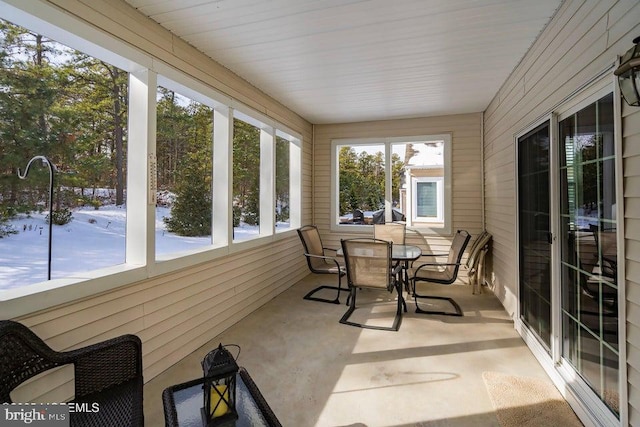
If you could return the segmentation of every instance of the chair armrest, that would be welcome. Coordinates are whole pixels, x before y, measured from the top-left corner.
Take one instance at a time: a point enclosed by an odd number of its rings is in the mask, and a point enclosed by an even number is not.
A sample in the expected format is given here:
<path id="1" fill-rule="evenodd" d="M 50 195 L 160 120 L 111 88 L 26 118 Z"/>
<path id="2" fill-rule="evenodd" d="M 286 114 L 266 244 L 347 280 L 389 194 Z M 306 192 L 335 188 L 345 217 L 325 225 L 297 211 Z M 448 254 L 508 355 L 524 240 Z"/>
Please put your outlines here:
<path id="1" fill-rule="evenodd" d="M 404 267 L 403 268 L 402 264 L 398 264 L 394 266 L 392 266 L 392 270 L 390 274 L 395 277 L 396 276 L 401 273 Z"/>
<path id="2" fill-rule="evenodd" d="M 328 251 L 337 252 L 337 249 L 334 248 L 324 247 L 321 249 Z"/>
<path id="3" fill-rule="evenodd" d="M 443 256 L 447 256 L 450 254 L 448 253 L 423 253 L 422 252 L 421 257 L 427 257 L 429 256 L 434 257 Z"/>
<path id="4" fill-rule="evenodd" d="M 142 389 L 142 369 L 141 342 L 140 338 L 134 335 L 124 335 L 109 340 L 75 350 L 64 352 L 74 363 L 75 371 L 75 391 L 76 399 L 136 379 L 140 381 L 140 389 Z"/>
<path id="5" fill-rule="evenodd" d="M 341 269 L 341 266 L 335 257 L 325 256 L 315 255 L 307 253 L 304 253 L 305 256 L 310 258 L 314 258 L 323 259 L 326 261 L 333 261 L 338 269 Z"/>
<path id="6" fill-rule="evenodd" d="M 460 263 L 424 263 L 414 269 L 414 275 L 420 270 L 424 267 L 431 266 L 458 266 L 463 265 Z"/>

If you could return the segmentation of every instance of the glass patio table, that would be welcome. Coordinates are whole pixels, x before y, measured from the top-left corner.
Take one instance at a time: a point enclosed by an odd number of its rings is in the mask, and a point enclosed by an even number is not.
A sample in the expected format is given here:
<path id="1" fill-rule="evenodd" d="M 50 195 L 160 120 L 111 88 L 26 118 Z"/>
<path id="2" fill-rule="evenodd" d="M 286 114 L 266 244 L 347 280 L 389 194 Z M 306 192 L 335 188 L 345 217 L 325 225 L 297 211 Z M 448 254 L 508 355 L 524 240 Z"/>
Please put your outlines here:
<path id="1" fill-rule="evenodd" d="M 166 426 L 195 427 L 202 427 L 201 409 L 203 405 L 203 377 L 194 380 L 166 388 L 162 393 Z M 236 376 L 236 408 L 239 418 L 232 425 L 236 427 L 283 427 L 280 423 L 246 370 L 241 367 Z"/>

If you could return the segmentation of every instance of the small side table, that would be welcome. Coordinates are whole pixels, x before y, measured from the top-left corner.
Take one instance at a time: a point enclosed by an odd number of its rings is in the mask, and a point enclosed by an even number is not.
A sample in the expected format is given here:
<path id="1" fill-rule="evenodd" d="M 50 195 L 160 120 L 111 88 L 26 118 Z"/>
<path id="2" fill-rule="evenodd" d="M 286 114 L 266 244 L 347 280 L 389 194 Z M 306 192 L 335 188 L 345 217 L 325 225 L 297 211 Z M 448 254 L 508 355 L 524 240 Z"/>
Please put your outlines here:
<path id="1" fill-rule="evenodd" d="M 201 410 L 203 403 L 203 377 L 166 388 L 162 393 L 165 419 L 166 427 L 202 427 Z M 236 407 L 239 417 L 235 423 L 235 427 L 283 427 L 280 423 L 246 370 L 241 367 L 238 372 L 236 379 Z"/>

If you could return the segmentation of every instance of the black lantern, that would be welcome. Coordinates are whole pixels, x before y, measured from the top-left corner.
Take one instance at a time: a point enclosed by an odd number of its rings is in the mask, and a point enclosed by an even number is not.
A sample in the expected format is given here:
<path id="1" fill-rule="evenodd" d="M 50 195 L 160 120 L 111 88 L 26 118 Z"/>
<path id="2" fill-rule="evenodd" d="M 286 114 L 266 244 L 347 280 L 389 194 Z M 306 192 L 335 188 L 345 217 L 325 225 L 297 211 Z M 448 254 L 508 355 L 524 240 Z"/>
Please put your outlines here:
<path id="1" fill-rule="evenodd" d="M 207 354 L 203 360 L 202 364 L 204 375 L 204 405 L 202 409 L 203 426 L 220 426 L 235 425 L 235 421 L 238 417 L 236 406 L 236 375 L 239 368 L 234 358 L 226 348 L 219 344 L 219 347 Z"/>
<path id="2" fill-rule="evenodd" d="M 635 46 L 625 53 L 621 60 L 620 66 L 613 72 L 618 78 L 619 86 L 623 97 L 630 106 L 640 106 L 640 37 L 638 37 L 633 40 Z"/>

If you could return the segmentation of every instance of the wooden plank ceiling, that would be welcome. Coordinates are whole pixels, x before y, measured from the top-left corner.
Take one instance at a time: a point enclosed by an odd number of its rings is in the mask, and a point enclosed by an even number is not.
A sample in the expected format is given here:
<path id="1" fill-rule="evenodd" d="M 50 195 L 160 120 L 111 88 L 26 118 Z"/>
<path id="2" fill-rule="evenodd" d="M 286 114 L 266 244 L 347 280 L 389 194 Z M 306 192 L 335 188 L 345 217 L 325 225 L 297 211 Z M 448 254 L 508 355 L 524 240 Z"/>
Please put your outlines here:
<path id="1" fill-rule="evenodd" d="M 133 7 L 313 123 L 336 123 L 475 112 L 483 111 L 559 6 L 562 0 L 217 0 L 125 0 Z"/>

